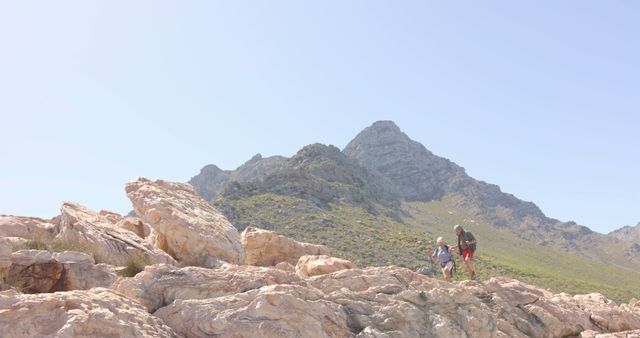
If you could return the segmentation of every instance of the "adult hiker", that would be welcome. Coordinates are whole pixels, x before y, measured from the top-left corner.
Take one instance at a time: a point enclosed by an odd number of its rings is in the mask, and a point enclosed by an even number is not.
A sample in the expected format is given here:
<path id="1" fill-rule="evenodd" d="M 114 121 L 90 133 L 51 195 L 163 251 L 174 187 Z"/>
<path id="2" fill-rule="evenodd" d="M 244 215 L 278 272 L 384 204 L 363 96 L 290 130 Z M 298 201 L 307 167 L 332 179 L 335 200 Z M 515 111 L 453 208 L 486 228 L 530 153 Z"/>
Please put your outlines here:
<path id="1" fill-rule="evenodd" d="M 438 259 L 439 263 L 444 276 L 447 282 L 452 282 L 451 275 L 453 270 L 455 266 L 454 258 L 451 252 L 454 248 L 449 248 L 442 237 L 437 237 L 437 247 L 431 257 L 432 260 Z"/>
<path id="2" fill-rule="evenodd" d="M 475 269 L 472 258 L 476 249 L 476 240 L 472 233 L 464 230 L 460 225 L 454 225 L 454 231 L 458 238 L 458 251 L 462 257 L 472 280 L 476 279 L 476 274 Z"/>

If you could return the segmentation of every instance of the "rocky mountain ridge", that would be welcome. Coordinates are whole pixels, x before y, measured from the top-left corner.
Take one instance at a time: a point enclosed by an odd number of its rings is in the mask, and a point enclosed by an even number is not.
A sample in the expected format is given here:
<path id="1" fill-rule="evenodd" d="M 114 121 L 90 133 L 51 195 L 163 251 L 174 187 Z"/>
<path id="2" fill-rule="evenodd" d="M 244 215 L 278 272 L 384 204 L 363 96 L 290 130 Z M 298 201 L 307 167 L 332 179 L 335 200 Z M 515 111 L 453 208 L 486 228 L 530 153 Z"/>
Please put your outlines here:
<path id="1" fill-rule="evenodd" d="M 635 226 L 625 226 L 619 229 L 617 229 L 609 233 L 608 235 L 619 239 L 622 241 L 635 242 L 637 243 L 640 242 L 640 222 Z"/>
<path id="2" fill-rule="evenodd" d="M 145 337 L 202 337 L 221 336 L 244 337 L 417 337 L 618 337 L 640 333 L 640 301 L 632 298 L 628 303 L 618 304 L 597 293 L 578 295 L 560 294 L 511 279 L 498 277 L 485 281 L 450 283 L 396 266 L 358 267 L 346 260 L 331 256 L 328 247 L 295 241 L 272 231 L 248 227 L 240 234 L 220 212 L 208 204 L 187 184 L 140 178 L 127 184 L 126 191 L 138 217 L 125 217 L 109 211 L 95 212 L 70 201 L 63 204 L 61 217 L 48 220 L 11 216 L 0 216 L 0 233 L 11 233 L 14 237 L 0 237 L 0 287 L 10 290 L 0 292 L 0 333 L 13 337 L 65 337 L 88 336 Z M 67 249 L 81 239 L 88 253 L 70 251 L 58 252 L 61 247 L 49 246 L 43 250 L 24 250 L 24 246 L 62 241 Z M 145 254 L 145 268 L 129 277 L 124 276 L 121 258 L 125 254 L 135 261 Z M 151 257 L 164 260 L 152 262 Z"/>

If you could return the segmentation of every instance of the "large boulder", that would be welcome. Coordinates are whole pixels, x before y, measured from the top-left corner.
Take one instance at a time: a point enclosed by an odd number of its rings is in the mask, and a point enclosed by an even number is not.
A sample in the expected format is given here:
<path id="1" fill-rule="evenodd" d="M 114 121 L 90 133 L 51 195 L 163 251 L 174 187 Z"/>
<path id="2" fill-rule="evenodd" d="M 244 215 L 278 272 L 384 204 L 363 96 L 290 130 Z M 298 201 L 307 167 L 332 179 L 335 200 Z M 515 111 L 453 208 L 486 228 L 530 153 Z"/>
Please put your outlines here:
<path id="1" fill-rule="evenodd" d="M 217 265 L 214 258 L 237 264 L 244 262 L 244 251 L 240 243 L 240 236 L 236 228 L 217 210 L 196 194 L 191 186 L 187 184 L 169 182 L 161 180 L 152 181 L 144 178 L 140 178 L 126 184 L 126 192 L 133 205 L 136 214 L 153 228 L 156 247 L 160 248 L 181 262 L 192 265 L 213 266 Z"/>
<path id="2" fill-rule="evenodd" d="M 167 305 L 177 299 L 202 299 L 213 298 L 238 293 L 268 285 L 281 284 L 294 284 L 302 281 L 293 273 L 273 268 L 248 266 L 241 266 L 225 263 L 215 269 L 196 267 L 187 267 L 179 269 L 172 266 L 160 264 L 146 267 L 144 271 L 131 278 L 121 278 L 114 283 L 113 288 L 121 293 L 145 306 L 149 312 L 153 312 L 159 308 Z"/>
<path id="3" fill-rule="evenodd" d="M 43 250 L 21 250 L 11 254 L 11 264 L 6 283 L 25 293 L 40 293 L 89 289 L 95 287 L 108 287 L 116 280 L 117 276 L 114 267 L 104 264 L 95 265 L 93 257 L 85 253 L 68 251 L 60 253 L 53 253 Z"/>
<path id="4" fill-rule="evenodd" d="M 296 272 L 300 277 L 305 278 L 335 272 L 340 270 L 356 268 L 355 264 L 347 260 L 339 258 L 327 256 L 328 255 L 305 255 L 300 258 L 296 266 Z"/>
<path id="5" fill-rule="evenodd" d="M 20 250 L 12 254 L 12 264 L 7 279 L 7 283 L 12 286 L 25 293 L 34 293 L 53 292 L 62 275 L 63 269 L 63 265 L 55 260 L 51 252 L 43 250 Z"/>
<path id="6" fill-rule="evenodd" d="M 94 259 L 99 262 L 117 266 L 123 266 L 129 264 L 133 261 L 140 261 L 150 264 L 161 263 L 176 264 L 175 260 L 165 252 L 154 247 L 134 233 L 115 226 L 107 217 L 78 204 L 68 202 L 64 202 L 61 209 L 61 215 L 60 232 L 56 238 L 69 242 L 92 248 Z"/>
<path id="7" fill-rule="evenodd" d="M 0 292 L 0 330 L 3 337 L 37 338 L 42 337 L 178 337 L 175 332 L 160 319 L 151 315 L 141 306 L 135 302 L 124 297 L 111 290 L 102 288 L 98 288 L 86 291 L 76 291 L 29 295 L 10 291 Z"/>
<path id="8" fill-rule="evenodd" d="M 347 316 L 340 305 L 323 299 L 322 293 L 307 287 L 288 285 L 272 285 L 242 293 L 212 299 L 194 300 L 178 300 L 167 306 L 158 310 L 155 314 L 178 332 L 188 338 L 217 336 L 226 337 L 344 337 L 354 336 L 347 326 Z"/>
<path id="9" fill-rule="evenodd" d="M 329 249 L 325 246 L 299 242 L 272 231 L 252 227 L 248 227 L 241 233 L 241 239 L 242 245 L 245 251 L 245 264 L 260 266 L 274 266 L 281 262 L 287 262 L 293 265 L 297 264 L 298 260 L 305 255 L 329 255 Z"/>
<path id="10" fill-rule="evenodd" d="M 29 239 L 45 239 L 54 237 L 58 231 L 58 227 L 54 222 L 54 220 L 49 220 L 33 217 L 10 216 L 6 215 L 0 215 L 0 237 L 17 237 Z"/>
<path id="11" fill-rule="evenodd" d="M 97 287 L 110 287 L 118 277 L 115 267 L 104 263 L 96 264 L 92 256 L 81 252 L 66 251 L 53 254 L 53 258 L 63 266 L 63 274 L 57 288 L 61 291 L 86 290 Z"/>

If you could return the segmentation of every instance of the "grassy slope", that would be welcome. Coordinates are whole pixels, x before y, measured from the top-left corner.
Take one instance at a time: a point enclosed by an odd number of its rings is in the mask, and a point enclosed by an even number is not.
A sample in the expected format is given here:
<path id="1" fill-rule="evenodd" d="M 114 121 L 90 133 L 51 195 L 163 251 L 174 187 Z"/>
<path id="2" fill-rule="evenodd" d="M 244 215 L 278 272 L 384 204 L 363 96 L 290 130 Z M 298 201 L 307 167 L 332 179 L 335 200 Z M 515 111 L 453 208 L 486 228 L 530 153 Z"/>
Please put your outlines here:
<path id="1" fill-rule="evenodd" d="M 481 277 L 504 275 L 560 292 L 579 293 L 599 292 L 614 300 L 627 302 L 631 297 L 640 298 L 640 273 L 627 269 L 595 262 L 520 239 L 504 231 L 499 230 L 485 223 L 473 220 L 462 211 L 449 208 L 444 202 L 432 202 L 428 203 L 406 203 L 402 207 L 413 216 L 404 220 L 408 225 L 418 228 L 427 228 L 436 233 L 443 233 L 453 241 L 452 224 L 463 224 L 466 229 L 473 232 L 479 242 L 478 259 L 491 266 L 495 266 L 495 270 L 481 271 Z"/>
<path id="2" fill-rule="evenodd" d="M 621 268 L 608 266 L 522 240 L 506 232 L 498 230 L 487 224 L 473 221 L 460 210 L 450 208 L 443 202 L 417 203 L 404 203 L 403 208 L 407 213 L 403 224 L 383 215 L 385 210 L 380 207 L 380 215 L 375 216 L 360 208 L 348 205 L 331 205 L 329 210 L 322 209 L 305 200 L 273 194 L 265 194 L 232 201 L 226 200 L 216 202 L 232 206 L 235 216 L 232 220 L 236 225 L 257 227 L 275 230 L 296 240 L 328 245 L 332 250 L 332 255 L 348 259 L 361 266 L 398 265 L 410 268 L 432 264 L 427 257 L 434 249 L 436 236 L 443 236 L 450 242 L 454 241 L 452 224 L 462 224 L 475 235 L 479 242 L 476 262 L 480 279 L 486 279 L 492 276 L 508 276 L 559 292 L 578 293 L 600 292 L 612 299 L 626 302 L 632 297 L 640 298 L 640 273 Z M 454 279 L 466 279 L 466 274 L 462 262 L 458 261 L 458 273 Z"/>

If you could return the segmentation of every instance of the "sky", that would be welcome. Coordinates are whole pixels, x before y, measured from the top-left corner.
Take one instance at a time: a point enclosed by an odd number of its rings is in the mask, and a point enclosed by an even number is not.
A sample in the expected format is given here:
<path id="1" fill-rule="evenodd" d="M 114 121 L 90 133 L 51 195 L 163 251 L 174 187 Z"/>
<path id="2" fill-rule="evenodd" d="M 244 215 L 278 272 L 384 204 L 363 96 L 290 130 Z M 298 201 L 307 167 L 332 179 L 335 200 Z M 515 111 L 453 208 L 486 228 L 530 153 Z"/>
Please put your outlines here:
<path id="1" fill-rule="evenodd" d="M 211 162 L 226 170 L 235 168 L 256 154 L 290 156 L 305 145 L 317 142 L 343 147 L 361 130 L 378 120 L 394 120 L 404 132 L 433 152 L 463 166 L 472 177 L 494 184 L 522 199 L 535 202 L 549 216 L 565 221 L 572 220 L 603 233 L 640 222 L 640 4 L 635 1 L 312 1 L 0 1 L 0 214 L 52 217 L 58 214 L 62 200 L 76 201 L 91 208 L 127 212 L 132 209 L 123 188 L 126 182 L 140 176 L 185 182 Z"/>

